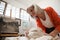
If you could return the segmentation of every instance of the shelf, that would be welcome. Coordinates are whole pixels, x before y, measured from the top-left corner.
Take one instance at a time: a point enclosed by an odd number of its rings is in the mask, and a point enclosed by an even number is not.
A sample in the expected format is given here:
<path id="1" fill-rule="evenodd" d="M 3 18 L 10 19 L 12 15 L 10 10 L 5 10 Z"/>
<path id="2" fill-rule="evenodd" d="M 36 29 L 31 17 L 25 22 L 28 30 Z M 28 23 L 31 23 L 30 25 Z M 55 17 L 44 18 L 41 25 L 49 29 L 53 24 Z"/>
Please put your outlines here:
<path id="1" fill-rule="evenodd" d="M 17 37 L 18 35 L 18 33 L 2 33 L 1 32 L 0 37 Z"/>

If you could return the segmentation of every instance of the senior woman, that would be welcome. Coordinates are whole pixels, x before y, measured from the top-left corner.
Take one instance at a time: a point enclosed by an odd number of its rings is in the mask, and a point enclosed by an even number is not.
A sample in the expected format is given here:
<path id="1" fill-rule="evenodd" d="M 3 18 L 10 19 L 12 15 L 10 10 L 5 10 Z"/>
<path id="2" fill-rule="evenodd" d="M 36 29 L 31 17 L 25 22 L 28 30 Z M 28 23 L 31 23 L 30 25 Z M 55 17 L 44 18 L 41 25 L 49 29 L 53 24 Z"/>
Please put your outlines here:
<path id="1" fill-rule="evenodd" d="M 48 7 L 44 9 L 41 8 L 37 5 L 31 5 L 31 6 L 27 8 L 28 15 L 29 13 L 33 19 L 34 17 L 36 20 L 37 26 L 40 28 L 46 33 L 54 37 L 60 32 L 60 19 L 57 14 L 55 10 L 51 7 Z"/>

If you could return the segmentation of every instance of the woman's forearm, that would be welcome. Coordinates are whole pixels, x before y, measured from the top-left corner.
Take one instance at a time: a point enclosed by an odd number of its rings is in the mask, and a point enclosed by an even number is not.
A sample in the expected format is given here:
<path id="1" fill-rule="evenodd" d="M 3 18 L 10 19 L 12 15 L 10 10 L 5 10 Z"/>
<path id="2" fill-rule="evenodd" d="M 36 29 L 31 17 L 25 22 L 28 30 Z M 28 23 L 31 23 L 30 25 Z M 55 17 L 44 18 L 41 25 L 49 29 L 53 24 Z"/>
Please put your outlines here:
<path id="1" fill-rule="evenodd" d="M 55 29 L 55 30 L 52 31 L 49 35 L 53 36 L 54 38 L 59 32 L 59 31 Z"/>

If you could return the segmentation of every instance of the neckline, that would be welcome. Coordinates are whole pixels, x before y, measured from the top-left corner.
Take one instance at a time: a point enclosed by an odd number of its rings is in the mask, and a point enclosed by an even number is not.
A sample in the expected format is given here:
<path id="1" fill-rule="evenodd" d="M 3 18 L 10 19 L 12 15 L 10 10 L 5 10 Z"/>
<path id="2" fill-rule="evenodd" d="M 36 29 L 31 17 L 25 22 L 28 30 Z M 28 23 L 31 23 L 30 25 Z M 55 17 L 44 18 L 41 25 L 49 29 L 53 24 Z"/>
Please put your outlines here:
<path id="1" fill-rule="evenodd" d="M 40 19 L 44 21 L 46 21 L 46 17 L 47 19 L 46 14 L 47 16 L 46 12 L 47 11 L 44 11 L 45 19 L 39 18 Z"/>

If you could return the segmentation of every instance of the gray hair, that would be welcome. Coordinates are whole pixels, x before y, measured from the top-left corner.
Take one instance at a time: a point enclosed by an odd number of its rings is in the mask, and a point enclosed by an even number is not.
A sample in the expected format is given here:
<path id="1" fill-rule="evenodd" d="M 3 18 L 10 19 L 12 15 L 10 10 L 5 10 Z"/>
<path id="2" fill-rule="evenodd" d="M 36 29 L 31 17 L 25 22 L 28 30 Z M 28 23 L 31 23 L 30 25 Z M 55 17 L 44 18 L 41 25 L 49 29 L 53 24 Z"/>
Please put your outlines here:
<path id="1" fill-rule="evenodd" d="M 43 8 L 42 10 L 38 5 L 34 4 L 33 6 L 34 6 L 35 13 L 39 13 L 38 12 L 40 13 L 43 12 Z"/>

